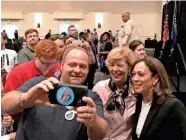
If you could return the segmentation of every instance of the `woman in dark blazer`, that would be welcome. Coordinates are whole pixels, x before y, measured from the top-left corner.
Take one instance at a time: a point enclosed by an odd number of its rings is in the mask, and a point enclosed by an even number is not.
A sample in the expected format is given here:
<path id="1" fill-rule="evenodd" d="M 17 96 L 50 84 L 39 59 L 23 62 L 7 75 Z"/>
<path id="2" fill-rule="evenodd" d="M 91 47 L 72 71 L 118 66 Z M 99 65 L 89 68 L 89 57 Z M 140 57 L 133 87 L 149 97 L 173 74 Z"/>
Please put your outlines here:
<path id="1" fill-rule="evenodd" d="M 171 95 L 169 83 L 167 74 L 164 67 L 158 59 L 151 57 L 146 58 L 138 61 L 134 63 L 133 67 L 131 68 L 132 78 L 132 82 L 136 93 L 138 94 L 137 99 L 136 109 L 135 116 L 135 127 L 132 140 L 186 140 L 186 110 L 183 104 L 177 99 Z"/>

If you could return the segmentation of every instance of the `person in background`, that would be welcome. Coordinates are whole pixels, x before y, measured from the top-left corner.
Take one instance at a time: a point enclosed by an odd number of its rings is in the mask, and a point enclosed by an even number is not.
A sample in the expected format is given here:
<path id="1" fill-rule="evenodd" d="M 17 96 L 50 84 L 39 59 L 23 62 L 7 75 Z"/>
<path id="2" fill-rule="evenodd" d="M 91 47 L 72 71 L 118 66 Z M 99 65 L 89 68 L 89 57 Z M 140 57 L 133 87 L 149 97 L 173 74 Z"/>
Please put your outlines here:
<path id="1" fill-rule="evenodd" d="M 5 30 L 3 30 L 3 34 L 6 36 L 7 36 L 8 39 L 8 36 Z"/>
<path id="2" fill-rule="evenodd" d="M 99 71 L 101 67 L 102 62 L 101 64 L 101 53 L 100 55 L 101 48 L 103 44 L 104 40 L 103 42 L 103 34 L 101 34 L 97 47 L 97 57 L 96 55 Z"/>
<path id="3" fill-rule="evenodd" d="M 13 121 L 12 117 L 5 113 L 1 112 L 1 140 L 14 140 L 15 138 L 16 133 L 11 131 L 13 131 L 13 125 L 14 119 Z M 4 96 L 4 95 L 5 94 L 1 93 L 1 98 Z"/>
<path id="4" fill-rule="evenodd" d="M 64 36 L 60 34 L 54 34 L 52 35 L 51 35 L 50 39 L 56 43 L 56 44 L 59 48 L 59 52 L 62 53 L 64 49 L 65 45 L 64 38 Z"/>
<path id="5" fill-rule="evenodd" d="M 136 101 L 136 97 L 134 93 L 134 91 L 132 87 L 129 75 L 129 71 L 132 65 L 135 60 L 133 53 L 129 48 L 125 47 L 118 47 L 116 48 L 111 50 L 111 51 L 108 55 L 106 62 L 106 64 L 110 72 L 110 74 L 111 78 L 103 81 L 98 82 L 94 87 L 93 90 L 99 94 L 104 106 L 104 117 L 108 123 L 108 129 L 106 137 L 102 140 L 111 140 L 109 139 L 118 140 L 131 140 L 132 136 L 132 133 L 134 129 L 134 125 L 133 125 Z"/>
<path id="6" fill-rule="evenodd" d="M 100 53 L 99 51 L 100 57 L 101 61 L 100 59 L 100 64 L 101 70 L 104 74 L 109 75 L 109 72 L 107 67 L 106 66 L 105 61 L 107 58 L 107 56 L 112 49 L 112 44 L 110 40 L 110 34 L 108 32 L 104 32 L 103 35 L 103 43 L 100 47 Z"/>
<path id="7" fill-rule="evenodd" d="M 4 70 L 9 73 L 10 71 L 11 73 L 12 67 L 13 69 L 16 64 L 17 66 L 17 53 L 13 50 L 7 49 L 6 50 L 5 45 L 7 42 L 7 36 L 3 33 L 1 33 L 1 70 L 2 70 L 6 69 Z"/>
<path id="8" fill-rule="evenodd" d="M 90 52 L 94 55 L 90 56 L 94 58 L 91 59 L 95 60 L 95 61 L 90 64 L 89 65 L 89 72 L 85 81 L 85 86 L 86 84 L 91 91 L 93 87 L 94 78 L 96 70 L 96 54 L 96 50 L 92 41 L 92 37 L 91 33 L 84 33 L 83 35 L 83 39 L 89 46 Z"/>
<path id="9" fill-rule="evenodd" d="M 98 34 L 96 30 L 96 28 L 94 28 L 93 31 L 93 36 L 96 38 L 98 38 Z"/>
<path id="10" fill-rule="evenodd" d="M 59 48 L 59 54 L 58 59 L 60 65 L 60 61 L 62 57 L 63 51 L 64 53 L 65 45 L 65 41 L 63 40 L 65 40 L 63 35 L 59 34 L 55 34 L 51 35 L 51 38 L 50 39 L 56 43 L 56 44 Z"/>
<path id="11" fill-rule="evenodd" d="M 121 28 L 121 30 L 119 34 L 120 38 L 119 36 L 119 46 L 121 47 L 129 44 L 134 40 L 139 40 L 140 38 L 138 32 L 137 27 L 134 22 L 134 20 L 133 22 L 130 18 L 130 13 L 128 12 L 124 12 L 122 15 L 122 19 L 124 23 L 123 28 Z"/>
<path id="12" fill-rule="evenodd" d="M 49 39 L 51 36 L 51 31 L 50 29 L 46 35 L 45 34 L 45 39 Z"/>
<path id="13" fill-rule="evenodd" d="M 145 57 L 146 55 L 145 48 L 143 44 L 140 40 L 133 40 L 129 45 L 129 47 L 134 53 L 137 60 L 140 59 L 146 58 Z"/>
<path id="14" fill-rule="evenodd" d="M 75 29 L 75 36 L 78 40 L 78 37 L 79 33 L 77 29 Z"/>
<path id="15" fill-rule="evenodd" d="M 38 43 L 38 31 L 35 29 L 28 29 L 27 31 L 26 29 L 25 36 L 27 42 L 27 46 L 19 51 L 18 54 L 17 58 L 18 60 L 18 64 L 21 64 L 27 62 L 31 60 L 33 60 L 34 56 L 35 45 Z"/>
<path id="16" fill-rule="evenodd" d="M 112 31 L 110 30 L 108 31 L 111 37 L 112 37 Z"/>
<path id="17" fill-rule="evenodd" d="M 15 30 L 14 35 L 14 36 L 17 41 L 19 37 L 18 32 L 19 31 Z"/>
<path id="18" fill-rule="evenodd" d="M 25 48 L 27 45 L 27 43 L 25 39 L 23 39 L 22 46 L 22 48 Z"/>
<path id="19" fill-rule="evenodd" d="M 34 59 L 30 61 L 19 65 L 12 70 L 8 77 L 4 87 L 4 93 L 6 93 L 12 90 L 14 90 L 18 88 L 28 80 L 37 76 L 54 77 L 59 78 L 61 74 L 60 65 L 57 64 L 57 60 L 59 53 L 59 48 L 53 41 L 44 39 L 37 43 L 37 44 L 35 47 L 35 57 Z"/>
<path id="20" fill-rule="evenodd" d="M 12 127 L 13 129 L 13 125 L 14 119 L 13 121 L 12 117 L 7 114 L 3 113 L 1 113 L 1 140 L 14 140 L 15 139 L 16 133 L 11 131 L 13 131 L 13 130 Z"/>
<path id="21" fill-rule="evenodd" d="M 112 44 L 112 48 L 114 48 L 118 47 L 118 42 L 116 41 L 114 36 L 112 36 L 111 39 Z"/>
<path id="22" fill-rule="evenodd" d="M 6 34 L 2 33 L 1 34 L 1 90 L 5 89 L 4 88 L 5 83 L 8 75 L 11 71 L 17 64 L 17 53 L 13 50 L 7 49 L 6 50 L 5 45 L 7 42 L 7 38 Z"/>
<path id="23" fill-rule="evenodd" d="M 61 74 L 61 69 L 59 64 L 57 64 L 58 62 L 59 49 L 55 43 L 53 41 L 49 40 L 40 40 L 35 47 L 35 59 L 19 65 L 12 70 L 9 75 L 6 81 L 3 92 L 6 93 L 10 91 L 15 90 L 25 83 L 27 81 L 35 77 L 41 76 L 50 77 L 54 77 L 58 79 L 60 78 Z M 15 120 L 14 131 L 18 130 L 17 129 L 17 126 L 19 122 L 20 114 L 19 114 L 13 119 Z"/>
<path id="24" fill-rule="evenodd" d="M 171 94 L 169 81 L 168 76 L 164 67 L 158 59 L 151 57 L 147 57 L 144 59 L 142 59 L 135 62 L 131 69 L 132 81 L 133 87 L 137 95 L 138 93 L 137 99 L 135 115 L 135 128 L 132 140 L 186 140 L 186 110 L 183 104 Z"/>
<path id="25" fill-rule="evenodd" d="M 67 33 L 65 32 L 60 33 L 65 37 L 67 36 Z"/>
<path id="26" fill-rule="evenodd" d="M 89 28 L 88 30 L 87 28 L 86 32 L 89 33 L 91 33 Z"/>
<path id="27" fill-rule="evenodd" d="M 103 107 L 102 102 L 98 94 L 94 93 L 89 89 L 87 97 L 83 97 L 82 100 L 87 103 L 87 106 L 82 106 L 75 108 L 67 106 L 57 105 L 56 106 L 49 103 L 48 95 L 47 91 L 54 89 L 54 85 L 61 83 L 61 84 L 65 84 L 82 85 L 88 73 L 89 56 L 90 52 L 83 47 L 75 46 L 71 46 L 66 49 L 64 53 L 63 57 L 61 61 L 61 67 L 63 74 L 60 79 L 60 83 L 56 78 L 51 78 L 47 79 L 43 77 L 37 77 L 28 81 L 19 89 L 6 94 L 2 99 L 2 110 L 12 115 L 19 112 L 23 112 L 22 119 L 19 124 L 19 128 L 16 134 L 16 140 L 38 140 L 42 139 L 47 140 L 56 140 L 60 139 L 67 140 L 88 140 L 89 138 L 92 140 L 101 140 L 104 138 L 107 131 L 108 124 L 103 118 Z M 55 91 L 51 91 L 53 95 Z"/>
<path id="28" fill-rule="evenodd" d="M 82 40 L 83 41 L 84 32 L 80 32 L 79 35 L 79 40 Z"/>
<path id="29" fill-rule="evenodd" d="M 74 25 L 70 25 L 68 28 L 68 36 L 70 36 L 74 38 L 77 38 L 76 33 L 77 33 L 76 29 Z"/>

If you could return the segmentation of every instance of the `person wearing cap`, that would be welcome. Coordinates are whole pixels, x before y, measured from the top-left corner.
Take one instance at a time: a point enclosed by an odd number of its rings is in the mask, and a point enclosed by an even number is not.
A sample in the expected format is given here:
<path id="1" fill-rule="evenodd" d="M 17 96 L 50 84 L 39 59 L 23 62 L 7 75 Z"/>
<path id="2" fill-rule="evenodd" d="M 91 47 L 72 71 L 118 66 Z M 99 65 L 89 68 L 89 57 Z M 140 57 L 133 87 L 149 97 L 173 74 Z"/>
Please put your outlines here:
<path id="1" fill-rule="evenodd" d="M 65 39 L 64 35 L 60 34 L 52 34 L 50 38 L 53 42 L 54 41 L 59 48 L 59 54 L 58 56 L 59 64 L 64 50 L 65 48 Z"/>
<path id="2" fill-rule="evenodd" d="M 55 85 L 59 84 L 65 84 L 82 85 L 86 78 L 88 73 L 89 59 L 89 55 L 91 52 L 83 46 L 81 47 L 73 45 L 65 49 L 61 62 L 61 67 L 63 74 L 60 79 L 60 81 L 54 78 L 37 77 L 28 81 L 18 89 L 14 91 L 7 93 L 2 99 L 2 110 L 8 114 L 13 115 L 19 112 L 23 112 L 22 116 L 16 136 L 16 140 L 36 140 L 40 139 L 49 140 L 88 140 L 89 138 L 92 140 L 100 140 L 104 138 L 106 134 L 108 126 L 107 122 L 104 120 L 103 111 L 103 105 L 101 100 L 98 94 L 93 92 L 89 89 L 87 96 L 81 99 L 88 104 L 85 106 L 75 107 L 77 108 L 61 105 L 57 105 L 49 103 L 48 93 L 49 91 L 53 92 L 50 94 L 55 94 L 53 90 Z M 70 98 L 73 93 L 69 92 Z M 66 113 L 70 112 L 70 114 Z"/>

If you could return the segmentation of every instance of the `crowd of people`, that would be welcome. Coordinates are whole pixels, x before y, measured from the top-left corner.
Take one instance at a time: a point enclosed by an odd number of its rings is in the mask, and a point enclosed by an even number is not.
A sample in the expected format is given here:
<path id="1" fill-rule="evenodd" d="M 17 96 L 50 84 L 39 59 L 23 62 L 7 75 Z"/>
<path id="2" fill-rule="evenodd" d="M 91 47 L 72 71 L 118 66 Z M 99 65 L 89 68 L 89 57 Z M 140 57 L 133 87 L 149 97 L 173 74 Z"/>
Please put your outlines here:
<path id="1" fill-rule="evenodd" d="M 99 36 L 95 29 L 91 33 L 89 29 L 79 33 L 73 24 L 68 27 L 68 34 L 52 34 L 50 29 L 44 40 L 39 38 L 39 32 L 35 29 L 29 29 L 25 31 L 25 40 L 23 40 L 18 51 L 6 47 L 8 39 L 7 34 L 1 32 L 1 82 L 2 96 L 1 100 L 2 110 L 2 131 L 1 135 L 3 140 L 13 139 L 20 140 L 56 140 L 60 139 L 65 140 L 94 140 L 163 140 L 186 140 L 186 110 L 182 102 L 175 98 L 171 93 L 168 76 L 164 67 L 159 60 L 146 54 L 143 42 L 141 41 L 134 22 L 130 18 L 130 12 L 123 12 L 122 17 L 124 24 L 122 28 L 115 37 L 111 32 L 105 32 Z M 81 99 L 88 105 L 76 107 L 51 104 L 48 97 L 48 92 L 54 89 L 56 84 L 84 85 L 89 88 L 87 95 Z M 94 83 L 94 76 L 97 71 L 104 73 L 108 78 L 97 83 Z"/>

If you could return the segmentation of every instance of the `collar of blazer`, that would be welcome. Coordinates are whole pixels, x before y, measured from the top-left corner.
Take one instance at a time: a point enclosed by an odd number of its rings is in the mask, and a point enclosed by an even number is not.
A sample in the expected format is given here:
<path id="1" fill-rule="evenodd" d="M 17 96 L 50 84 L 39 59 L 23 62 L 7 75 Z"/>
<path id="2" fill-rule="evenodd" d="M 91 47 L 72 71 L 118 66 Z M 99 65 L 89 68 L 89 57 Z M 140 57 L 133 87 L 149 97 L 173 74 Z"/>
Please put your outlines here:
<path id="1" fill-rule="evenodd" d="M 153 124 L 153 126 L 151 126 L 152 124 L 152 121 L 155 119 L 158 112 L 160 108 L 163 104 L 166 101 L 164 100 L 161 102 L 157 101 L 159 100 L 159 97 L 154 93 L 153 95 L 153 99 L 152 104 L 146 119 L 141 132 L 140 138 L 144 138 L 142 137 L 145 136 L 149 135 L 153 133 L 153 129 L 154 130 L 158 127 L 160 123 L 163 123 L 159 121 L 159 123 Z M 142 102 L 143 98 L 141 94 L 140 93 L 137 97 L 136 110 L 136 127 L 138 122 L 138 121 L 141 110 Z"/>

